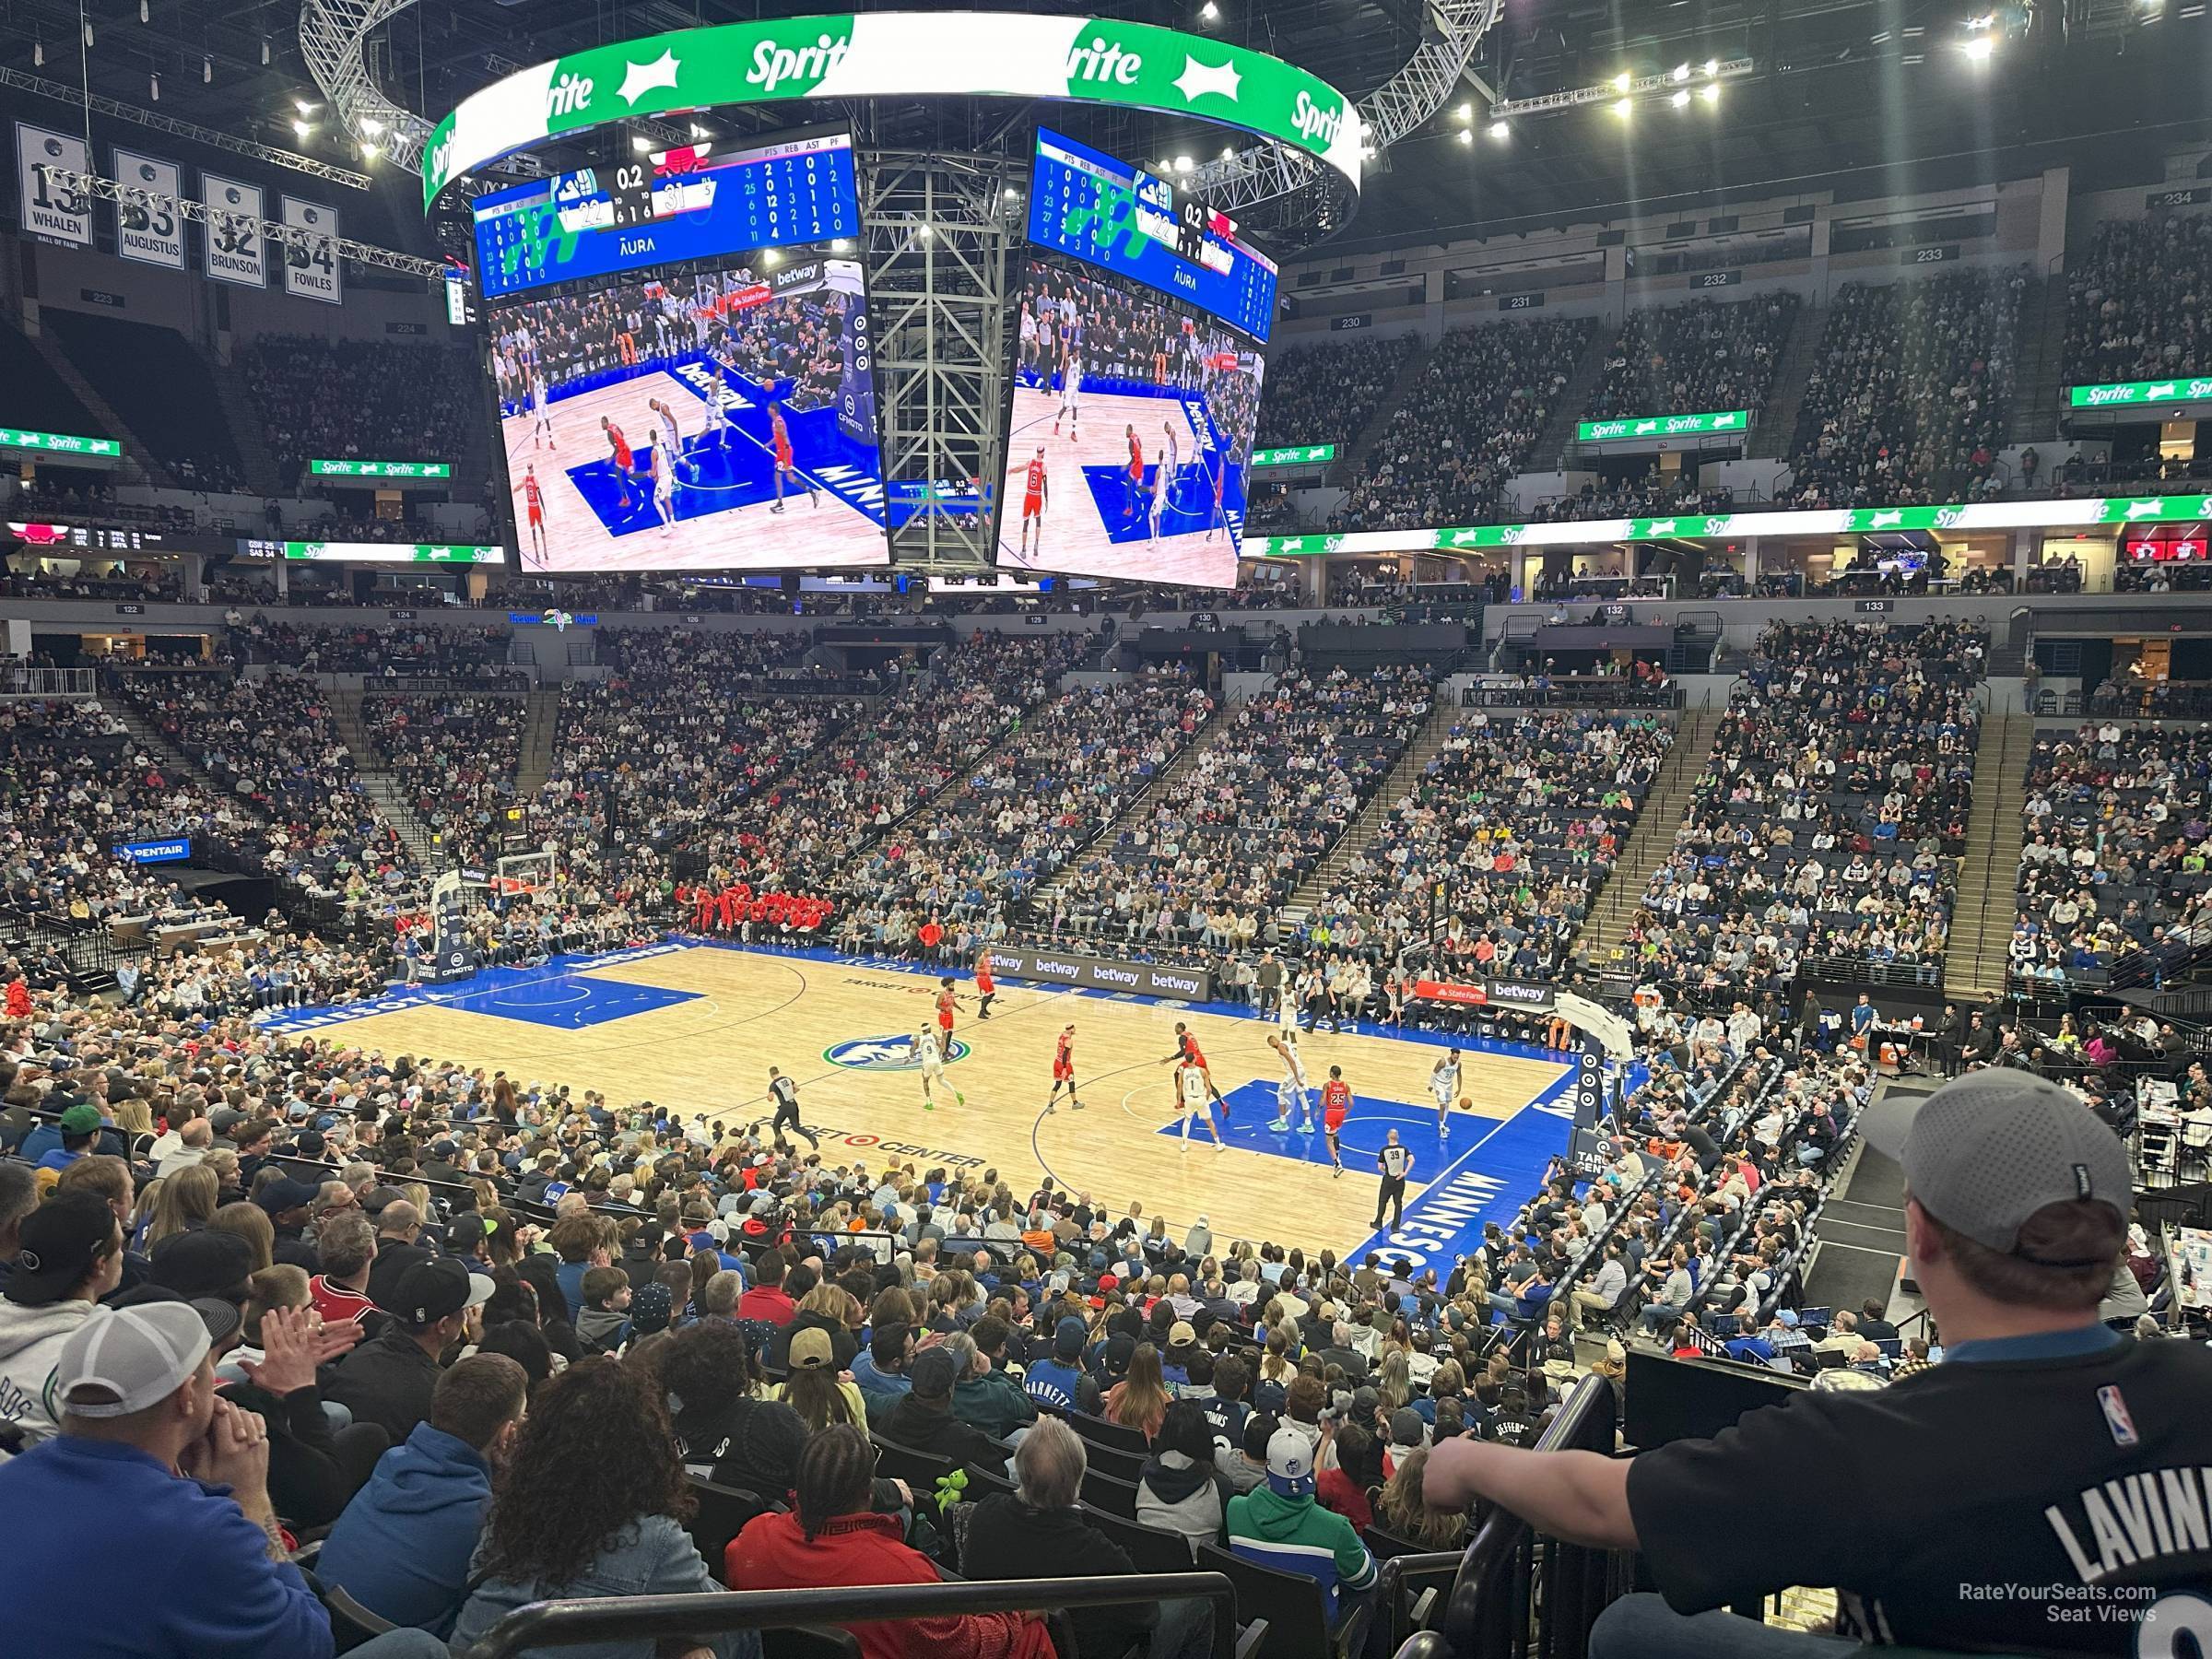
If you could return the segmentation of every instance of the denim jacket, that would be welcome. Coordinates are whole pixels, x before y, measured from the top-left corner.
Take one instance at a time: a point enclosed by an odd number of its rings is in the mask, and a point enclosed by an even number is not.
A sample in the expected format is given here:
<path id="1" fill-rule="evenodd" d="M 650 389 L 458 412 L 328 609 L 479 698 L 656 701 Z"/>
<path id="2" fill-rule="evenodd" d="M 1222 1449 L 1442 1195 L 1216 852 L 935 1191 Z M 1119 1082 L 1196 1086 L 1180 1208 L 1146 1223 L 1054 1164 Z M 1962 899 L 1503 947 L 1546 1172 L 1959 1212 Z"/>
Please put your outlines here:
<path id="1" fill-rule="evenodd" d="M 490 1580 L 478 1586 L 464 1606 L 451 1639 L 454 1652 L 465 1652 L 504 1616 L 532 1602 L 555 1598 L 695 1593 L 718 1590 L 688 1534 L 672 1518 L 654 1514 L 624 1529 L 574 1582 L 559 1585 Z M 654 1640 L 641 1639 L 525 1652 L 525 1659 L 654 1659 Z M 715 1637 L 708 1643 L 720 1659 L 761 1659 L 759 1634 L 748 1630 Z"/>

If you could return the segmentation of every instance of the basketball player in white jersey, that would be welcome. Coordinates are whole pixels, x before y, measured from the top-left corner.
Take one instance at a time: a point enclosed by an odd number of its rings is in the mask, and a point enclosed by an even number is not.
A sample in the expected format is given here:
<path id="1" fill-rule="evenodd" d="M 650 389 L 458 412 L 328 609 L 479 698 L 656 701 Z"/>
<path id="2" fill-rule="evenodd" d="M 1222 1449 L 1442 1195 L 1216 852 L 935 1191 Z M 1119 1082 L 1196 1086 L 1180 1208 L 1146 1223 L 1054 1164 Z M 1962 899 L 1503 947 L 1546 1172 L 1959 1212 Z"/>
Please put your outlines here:
<path id="1" fill-rule="evenodd" d="M 1170 473 L 1164 452 L 1156 452 L 1153 479 L 1147 517 L 1148 526 L 1148 541 L 1156 543 L 1159 538 L 1166 504 L 1166 490 Z"/>
<path id="2" fill-rule="evenodd" d="M 1294 1112 L 1299 1120 L 1298 1129 L 1310 1133 L 1314 1127 L 1312 1100 L 1293 1023 L 1279 1035 L 1266 1038 L 1267 1045 L 1277 1053 L 1283 1074 L 1277 1085 L 1278 1116 L 1267 1126 L 1274 1131 L 1289 1130 Z"/>
<path id="3" fill-rule="evenodd" d="M 702 430 L 702 442 L 708 435 L 715 436 L 721 448 L 728 448 L 730 425 L 728 410 L 732 394 L 725 382 L 716 375 L 714 383 L 706 395 L 704 425 Z"/>
<path id="4" fill-rule="evenodd" d="M 1082 366 L 1079 353 L 1071 349 L 1063 362 L 1061 403 L 1054 420 L 1053 434 L 1058 436 L 1063 418 L 1068 421 L 1070 442 L 1077 441 L 1079 416 L 1079 397 Z"/>
<path id="5" fill-rule="evenodd" d="M 665 448 L 672 463 L 682 456 L 684 449 L 683 440 L 676 411 L 669 404 L 658 399 L 653 399 L 648 402 L 655 416 L 653 430 L 657 446 Z"/>
<path id="6" fill-rule="evenodd" d="M 1461 1083 L 1460 1051 L 1453 1047 L 1433 1067 L 1428 1083 L 1437 1105 L 1440 1145 L 1450 1137 L 1449 1117 L 1453 1100 L 1458 1096 Z"/>
<path id="7" fill-rule="evenodd" d="M 676 480 L 676 452 L 665 443 L 657 446 L 653 454 L 653 503 L 664 536 L 673 534 L 676 519 L 674 505 Z"/>
<path id="8" fill-rule="evenodd" d="M 1178 470 L 1180 463 L 1180 451 L 1179 437 L 1171 421 L 1163 421 L 1163 434 L 1165 438 L 1165 470 L 1171 477 Z"/>
<path id="9" fill-rule="evenodd" d="M 912 1045 L 919 1063 L 924 1097 L 924 1107 L 925 1111 L 934 1111 L 934 1084 L 944 1082 L 945 1057 L 936 1029 L 926 1024 L 917 1034 Z M 957 1104 L 965 1105 L 964 1094 L 953 1088 L 952 1092 Z"/>
<path id="10" fill-rule="evenodd" d="M 541 435 L 548 445 L 557 449 L 558 441 L 550 418 L 546 387 L 542 375 L 533 371 L 529 375 L 529 401 L 534 418 L 533 447 L 536 448 Z"/>
<path id="11" fill-rule="evenodd" d="M 1186 1146 L 1190 1138 L 1190 1125 L 1194 1117 L 1202 1123 L 1213 1138 L 1218 1151 L 1225 1146 L 1213 1121 L 1210 1109 L 1210 1089 L 1205 1068 L 1186 1062 L 1178 1065 L 1176 1074 L 1182 1116 L 1182 1137 Z"/>

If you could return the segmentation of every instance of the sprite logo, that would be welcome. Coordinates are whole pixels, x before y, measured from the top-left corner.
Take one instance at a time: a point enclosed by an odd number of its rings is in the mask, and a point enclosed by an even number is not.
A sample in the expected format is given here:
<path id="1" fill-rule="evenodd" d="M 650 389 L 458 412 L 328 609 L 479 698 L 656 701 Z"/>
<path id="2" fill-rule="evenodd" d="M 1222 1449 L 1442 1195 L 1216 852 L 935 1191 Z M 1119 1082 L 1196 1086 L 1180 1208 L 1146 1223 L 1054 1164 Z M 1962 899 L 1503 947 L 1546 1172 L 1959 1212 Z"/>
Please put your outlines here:
<path id="1" fill-rule="evenodd" d="M 547 115 L 548 119 L 571 115 L 587 107 L 592 98 L 594 85 L 591 78 L 570 72 L 562 75 L 548 89 L 547 97 Z"/>
<path id="2" fill-rule="evenodd" d="M 841 34 L 820 33 L 813 43 L 796 48 L 764 40 L 755 46 L 746 83 L 759 87 L 763 92 L 773 93 L 789 82 L 805 81 L 810 88 L 833 72 L 851 47 L 850 31 Z"/>
<path id="3" fill-rule="evenodd" d="M 1307 91 L 1301 88 L 1297 95 L 1292 112 L 1292 124 L 1310 146 L 1317 140 L 1324 147 L 1335 143 L 1346 112 L 1341 104 L 1333 109 L 1324 109 L 1315 103 Z"/>
<path id="4" fill-rule="evenodd" d="M 1126 87 L 1135 85 L 1145 60 L 1141 54 L 1124 49 L 1120 43 L 1111 43 L 1103 35 L 1093 35 L 1086 44 L 1080 41 L 1068 53 L 1065 71 L 1070 83 L 1111 84 Z"/>

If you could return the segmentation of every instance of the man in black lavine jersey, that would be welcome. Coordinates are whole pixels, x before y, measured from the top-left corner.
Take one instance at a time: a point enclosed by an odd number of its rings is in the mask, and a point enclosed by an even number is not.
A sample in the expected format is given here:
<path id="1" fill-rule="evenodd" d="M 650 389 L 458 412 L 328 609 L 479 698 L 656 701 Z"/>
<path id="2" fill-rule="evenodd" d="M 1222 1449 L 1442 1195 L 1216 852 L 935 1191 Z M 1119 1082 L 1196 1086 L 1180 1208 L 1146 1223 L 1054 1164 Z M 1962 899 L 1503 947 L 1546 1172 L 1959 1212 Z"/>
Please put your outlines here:
<path id="1" fill-rule="evenodd" d="M 2188 1652 L 2174 1635 L 2212 1622 L 2201 1595 L 2212 1577 L 2212 1356 L 2195 1343 L 2122 1337 L 2096 1317 L 2124 1244 L 2131 1174 L 2124 1147 L 2068 1091 L 2026 1072 L 1987 1069 L 1950 1082 L 1922 1103 L 1894 1094 L 1865 1114 L 1867 1142 L 1897 1157 L 1905 1173 L 1910 1260 L 1947 1351 L 1944 1362 L 1873 1391 L 1803 1391 L 1784 1405 L 1755 1410 L 1711 1441 L 1680 1441 L 1622 1461 L 1580 1452 L 1524 1452 L 1458 1440 L 1435 1448 L 1425 1477 L 1428 1500 L 1455 1509 L 1478 1493 L 1506 1506 L 1547 1533 L 1591 1545 L 1637 1548 L 1661 1595 L 1630 1595 L 1606 1609 L 1591 1634 L 1592 1659 L 1792 1659 L 1844 1653 L 1858 1642 L 2017 1653 L 2136 1655 Z M 1793 1583 L 1839 1589 L 1838 1637 L 1806 1635 L 1712 1610 L 1752 1602 Z"/>

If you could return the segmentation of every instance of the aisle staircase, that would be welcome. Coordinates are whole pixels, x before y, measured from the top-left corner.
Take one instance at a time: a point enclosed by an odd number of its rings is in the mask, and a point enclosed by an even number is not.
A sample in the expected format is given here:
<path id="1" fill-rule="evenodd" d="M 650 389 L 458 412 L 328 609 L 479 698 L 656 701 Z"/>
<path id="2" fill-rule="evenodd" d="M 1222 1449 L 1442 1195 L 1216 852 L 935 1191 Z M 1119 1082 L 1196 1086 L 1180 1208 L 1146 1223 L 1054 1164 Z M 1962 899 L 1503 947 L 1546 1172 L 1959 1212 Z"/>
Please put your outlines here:
<path id="1" fill-rule="evenodd" d="M 1608 880 L 1594 903 L 1573 947 L 1594 963 L 1619 943 L 1651 878 L 1671 854 L 1677 831 L 1711 756 L 1714 734 L 1726 710 L 1723 706 L 1685 712 L 1669 749 Z"/>
<path id="2" fill-rule="evenodd" d="M 549 779 L 559 727 L 560 687 L 534 685 L 528 692 L 524 732 L 522 738 L 514 789 L 517 800 L 527 801 L 535 796 Z"/>
<path id="3" fill-rule="evenodd" d="M 1981 732 L 1965 851 L 1960 858 L 1946 965 L 1946 992 L 1954 997 L 1996 994 L 2004 990 L 2017 905 L 2018 871 L 2024 837 L 2025 777 L 2034 740 L 2034 717 L 2025 712 L 1986 716 Z"/>
<path id="4" fill-rule="evenodd" d="M 1436 706 L 1427 723 L 1409 744 L 1397 763 L 1304 880 L 1277 911 L 1286 933 L 1302 924 L 1317 902 L 1347 866 L 1372 842 L 1396 804 L 1418 784 L 1430 764 L 1441 751 L 1461 712 L 1452 701 L 1448 687 L 1440 688 Z"/>
<path id="5" fill-rule="evenodd" d="M 1816 361 L 1828 312 L 1808 304 L 1800 306 L 1782 355 L 1780 369 L 1744 452 L 1747 457 L 1787 459 L 1790 453 L 1807 383 Z"/>
<path id="6" fill-rule="evenodd" d="M 1606 355 L 1619 336 L 1620 329 L 1601 317 L 1570 377 L 1553 404 L 1521 471 L 1540 472 L 1561 470 L 1567 464 L 1567 450 L 1590 399 L 1602 377 Z"/>
<path id="7" fill-rule="evenodd" d="M 329 693 L 334 723 L 353 760 L 358 778 L 383 817 L 394 826 L 418 865 L 426 870 L 439 870 L 445 863 L 430 832 L 415 813 L 400 782 L 383 767 L 382 753 L 371 737 L 360 714 L 363 694 L 359 691 L 334 691 Z"/>
<path id="8" fill-rule="evenodd" d="M 244 470 L 246 488 L 257 496 L 270 497 L 292 493 L 281 484 L 277 464 L 263 436 L 263 426 L 235 361 L 220 361 L 211 354 L 203 352 L 224 417 L 229 425 Z"/>
<path id="9" fill-rule="evenodd" d="M 212 794 L 230 800 L 241 813 L 256 818 L 263 817 L 249 798 L 237 794 L 175 747 L 121 694 L 103 688 L 99 700 L 100 708 L 119 719 L 130 732 L 134 745 L 151 757 L 168 777 L 189 779 Z"/>
<path id="10" fill-rule="evenodd" d="M 1224 709 L 1218 701 L 1214 712 L 1196 727 L 1190 740 L 1155 778 L 1131 796 L 1113 818 L 1105 823 L 1090 840 L 1072 851 L 1060 874 L 1035 888 L 1030 902 L 1040 903 L 1069 879 L 1069 873 L 1095 846 L 1111 845 L 1124 828 L 1148 815 L 1163 794 L 1175 788 L 1205 751 L 1225 732 L 1222 723 Z"/>
<path id="11" fill-rule="evenodd" d="M 2058 438 L 2059 392 L 2064 363 L 2067 299 L 2065 276 L 2053 275 L 2030 282 L 2024 294 L 2014 335 L 2016 371 L 2007 437 L 2012 443 L 2047 442 Z"/>
<path id="12" fill-rule="evenodd" d="M 1355 435 L 1327 476 L 1329 482 L 1345 488 L 1366 474 L 1368 457 L 1379 444 L 1393 417 L 1420 381 L 1437 347 L 1422 338 L 1403 363 L 1361 430 Z"/>
<path id="13" fill-rule="evenodd" d="M 26 335 L 37 351 L 86 411 L 97 418 L 100 433 L 122 441 L 122 459 L 112 477 L 118 483 L 178 488 L 178 479 L 156 459 L 112 406 L 78 371 L 53 335 L 42 330 Z"/>

